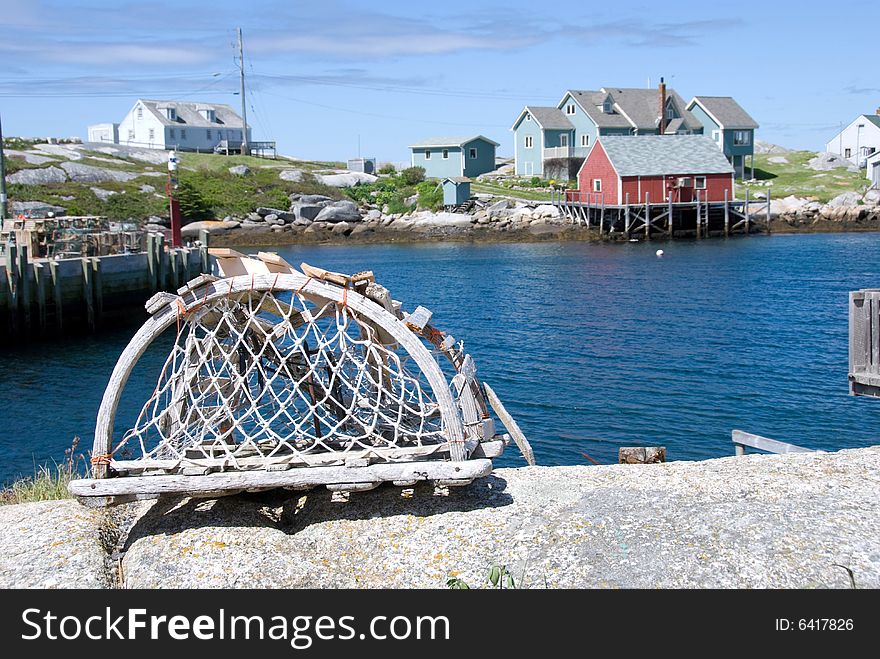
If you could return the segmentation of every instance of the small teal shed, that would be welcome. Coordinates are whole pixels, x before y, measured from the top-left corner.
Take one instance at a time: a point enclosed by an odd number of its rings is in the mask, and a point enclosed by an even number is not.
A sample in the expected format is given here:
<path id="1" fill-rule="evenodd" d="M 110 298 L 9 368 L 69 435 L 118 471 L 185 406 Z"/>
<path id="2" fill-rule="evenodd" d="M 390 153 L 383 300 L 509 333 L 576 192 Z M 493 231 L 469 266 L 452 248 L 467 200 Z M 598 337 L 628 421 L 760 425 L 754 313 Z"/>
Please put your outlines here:
<path id="1" fill-rule="evenodd" d="M 432 138 L 410 145 L 411 153 L 411 165 L 425 168 L 425 177 L 441 179 L 448 177 L 475 177 L 495 170 L 496 149 L 500 144 L 481 135 L 461 137 L 448 137 Z"/>
<path id="2" fill-rule="evenodd" d="M 471 195 L 470 188 L 470 179 L 466 177 L 447 177 L 442 181 L 443 197 L 444 206 L 458 206 L 468 201 Z"/>

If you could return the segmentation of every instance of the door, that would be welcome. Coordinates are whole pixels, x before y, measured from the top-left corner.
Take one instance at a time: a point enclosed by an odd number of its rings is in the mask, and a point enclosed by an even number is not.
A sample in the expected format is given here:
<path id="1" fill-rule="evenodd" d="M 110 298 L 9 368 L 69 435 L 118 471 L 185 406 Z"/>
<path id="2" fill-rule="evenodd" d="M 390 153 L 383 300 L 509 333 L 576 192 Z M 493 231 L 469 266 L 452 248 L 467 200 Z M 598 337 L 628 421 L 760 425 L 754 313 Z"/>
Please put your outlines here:
<path id="1" fill-rule="evenodd" d="M 534 163 L 530 162 L 526 162 L 525 165 L 525 174 L 526 176 L 530 176 L 534 175 Z"/>
<path id="2" fill-rule="evenodd" d="M 569 136 L 566 134 L 561 134 L 560 137 L 560 147 L 565 148 L 569 147 Z"/>

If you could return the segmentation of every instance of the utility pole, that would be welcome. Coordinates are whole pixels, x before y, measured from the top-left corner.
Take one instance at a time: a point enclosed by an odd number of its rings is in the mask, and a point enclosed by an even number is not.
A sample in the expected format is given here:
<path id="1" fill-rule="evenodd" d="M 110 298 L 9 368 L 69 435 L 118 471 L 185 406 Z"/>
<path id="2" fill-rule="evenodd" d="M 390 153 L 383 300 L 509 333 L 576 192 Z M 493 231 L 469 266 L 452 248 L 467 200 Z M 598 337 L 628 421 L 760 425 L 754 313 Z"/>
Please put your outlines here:
<path id="1" fill-rule="evenodd" d="M 245 74 L 243 54 L 243 46 L 242 31 L 240 27 L 237 29 L 238 39 L 239 54 L 240 82 L 241 114 L 243 123 L 242 133 L 241 155 L 249 155 L 249 148 L 247 132 L 246 102 L 245 91 Z"/>
<path id="2" fill-rule="evenodd" d="M 2 221 L 6 219 L 7 209 L 7 196 L 5 174 L 5 158 L 3 146 L 2 121 L 0 119 L 0 226 L 2 226 Z"/>
<path id="3" fill-rule="evenodd" d="M 177 192 L 179 188 L 178 174 L 179 158 L 175 151 L 170 151 L 168 159 L 168 179 L 166 187 L 166 191 L 169 199 L 169 210 L 171 225 L 172 243 L 172 247 L 177 248 L 182 247 L 180 203 L 177 196 Z"/>

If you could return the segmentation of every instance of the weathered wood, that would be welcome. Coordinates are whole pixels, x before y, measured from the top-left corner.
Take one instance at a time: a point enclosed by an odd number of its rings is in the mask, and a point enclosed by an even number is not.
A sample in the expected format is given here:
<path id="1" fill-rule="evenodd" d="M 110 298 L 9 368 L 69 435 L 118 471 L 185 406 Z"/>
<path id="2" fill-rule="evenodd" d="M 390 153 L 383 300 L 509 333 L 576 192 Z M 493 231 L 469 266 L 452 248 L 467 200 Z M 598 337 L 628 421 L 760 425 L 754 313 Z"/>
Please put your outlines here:
<path id="1" fill-rule="evenodd" d="M 59 269 L 59 265 L 57 261 L 50 261 L 49 264 L 51 276 L 51 282 L 53 294 L 55 320 L 56 328 L 60 334 L 63 329 L 63 299 Z"/>
<path id="2" fill-rule="evenodd" d="M 159 291 L 147 300 L 144 306 L 148 314 L 153 314 L 163 307 L 174 302 L 178 299 L 178 296 L 164 291 Z"/>
<path id="3" fill-rule="evenodd" d="M 730 223 L 729 191 L 725 188 L 724 197 L 724 236 L 728 238 L 730 231 L 729 225 Z"/>
<path id="4" fill-rule="evenodd" d="M 423 330 L 425 326 L 429 324 L 433 313 L 428 309 L 422 306 L 418 306 L 412 314 L 404 314 L 404 320 L 407 326 L 414 332 L 419 333 Z"/>
<path id="5" fill-rule="evenodd" d="M 85 309 L 88 328 L 92 331 L 96 329 L 94 302 L 93 297 L 93 274 L 91 262 L 88 257 L 81 258 L 82 274 L 82 292 Z"/>
<path id="6" fill-rule="evenodd" d="M 392 316 L 374 302 L 356 292 L 310 278 L 298 273 L 286 274 L 262 274 L 244 275 L 208 284 L 194 291 L 192 301 L 181 301 L 187 312 L 196 306 L 236 292 L 276 290 L 298 291 L 339 304 L 345 299 L 349 308 L 389 333 L 402 348 L 407 351 L 425 376 L 439 409 L 443 423 L 444 434 L 451 446 L 452 460 L 464 460 L 466 456 L 464 431 L 451 391 L 439 365 L 418 336 L 414 335 L 400 320 Z M 131 340 L 118 360 L 104 394 L 97 418 L 93 455 L 104 456 L 111 452 L 114 419 L 122 392 L 134 366 L 147 347 L 163 332 L 177 320 L 178 310 L 175 305 L 169 305 L 152 315 Z M 94 469 L 95 476 L 102 479 L 107 473 L 106 465 L 97 464 Z"/>
<path id="7" fill-rule="evenodd" d="M 630 237 L 630 193 L 625 193 L 625 205 L 624 209 L 625 217 L 624 231 L 627 239 Z"/>
<path id="8" fill-rule="evenodd" d="M 296 487 L 317 485 L 352 484 L 391 481 L 465 480 L 487 476 L 492 472 L 492 462 L 486 458 L 460 461 L 430 461 L 374 464 L 364 467 L 349 468 L 342 466 L 320 467 L 305 469 L 294 469 L 280 472 L 256 471 L 226 472 L 197 476 L 163 475 L 138 477 L 81 479 L 71 481 L 68 488 L 72 495 L 83 497 L 130 495 L 142 493 L 159 494 L 177 494 L 234 489 Z"/>
<path id="9" fill-rule="evenodd" d="M 151 232 L 146 235 L 146 250 L 148 267 L 149 285 L 151 292 L 156 292 L 158 289 L 158 274 L 157 251 L 155 245 L 155 233 Z"/>
<path id="10" fill-rule="evenodd" d="M 746 447 L 778 454 L 817 452 L 815 450 L 767 438 L 740 430 L 732 430 L 732 441 L 735 446 L 736 455 L 744 455 Z"/>
<path id="11" fill-rule="evenodd" d="M 103 287 L 102 264 L 100 257 L 92 257 L 91 262 L 93 280 L 92 283 L 92 292 L 95 321 L 95 326 L 100 327 L 102 320 L 104 304 L 103 303 Z"/>
<path id="12" fill-rule="evenodd" d="M 200 268 L 203 273 L 210 273 L 210 268 L 209 247 L 210 235 L 208 231 L 203 229 L 199 233 L 199 240 L 201 244 L 199 249 L 200 253 L 201 268 Z"/>
<path id="13" fill-rule="evenodd" d="M 46 304 L 47 282 L 48 272 L 43 263 L 38 262 L 33 264 L 33 269 L 35 281 L 35 297 L 38 313 L 38 327 L 41 335 L 45 335 L 47 328 L 47 313 Z"/>
<path id="14" fill-rule="evenodd" d="M 503 404 L 488 383 L 483 382 L 483 387 L 488 401 L 491 406 L 504 426 L 510 434 L 513 440 L 520 450 L 527 463 L 532 467 L 536 464 L 533 451 L 527 439 L 514 419 L 507 411 Z"/>
<path id="15" fill-rule="evenodd" d="M 666 461 L 666 447 L 620 447 L 618 458 L 620 464 L 644 464 L 661 463 Z"/>
<path id="16" fill-rule="evenodd" d="M 651 237 L 650 233 L 651 225 L 651 215 L 650 192 L 646 191 L 645 196 L 645 239 L 649 241 Z"/>
<path id="17" fill-rule="evenodd" d="M 668 231 L 668 236 L 671 240 L 674 236 L 673 231 L 673 203 L 671 194 L 668 199 L 668 206 L 667 211 L 668 217 L 667 221 Z"/>
<path id="18" fill-rule="evenodd" d="M 24 328 L 26 332 L 30 330 L 31 324 L 31 290 L 30 273 L 29 250 L 28 245 L 23 243 L 18 246 L 17 261 L 16 265 L 19 289 L 20 287 L 18 304 L 22 315 Z"/>

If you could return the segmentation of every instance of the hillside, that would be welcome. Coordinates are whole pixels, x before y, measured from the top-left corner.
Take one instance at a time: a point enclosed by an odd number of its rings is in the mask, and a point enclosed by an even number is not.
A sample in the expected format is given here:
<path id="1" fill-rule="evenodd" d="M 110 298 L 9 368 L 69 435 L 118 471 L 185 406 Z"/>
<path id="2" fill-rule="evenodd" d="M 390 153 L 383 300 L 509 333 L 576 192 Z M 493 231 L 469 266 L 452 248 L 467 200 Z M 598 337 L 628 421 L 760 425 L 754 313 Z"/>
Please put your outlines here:
<path id="1" fill-rule="evenodd" d="M 869 183 L 864 173 L 845 166 L 836 166 L 834 161 L 829 163 L 826 159 L 821 162 L 815 162 L 817 154 L 810 151 L 786 151 L 781 153 L 764 153 L 755 155 L 755 183 L 747 184 L 752 194 L 765 193 L 769 189 L 773 198 L 779 199 L 789 196 L 808 198 L 824 203 L 845 192 L 853 192 L 864 193 Z M 828 169 L 814 169 L 809 164 L 812 159 L 817 167 L 828 167 Z M 742 187 L 737 185 L 737 196 L 743 195 Z"/>
<path id="2" fill-rule="evenodd" d="M 103 215 L 112 220 L 145 220 L 151 216 L 167 216 L 168 204 L 165 189 L 167 174 L 167 152 L 114 145 L 79 144 L 38 144 L 11 139 L 5 141 L 8 191 L 12 213 L 23 212 L 33 202 L 41 202 L 64 209 L 68 215 Z M 290 193 L 321 194 L 341 199 L 340 189 L 318 183 L 313 173 L 338 168 L 340 163 L 320 163 L 286 159 L 269 160 L 252 157 L 186 153 L 181 155 L 180 184 L 183 209 L 197 219 L 230 215 L 245 215 L 260 206 L 287 206 Z"/>

